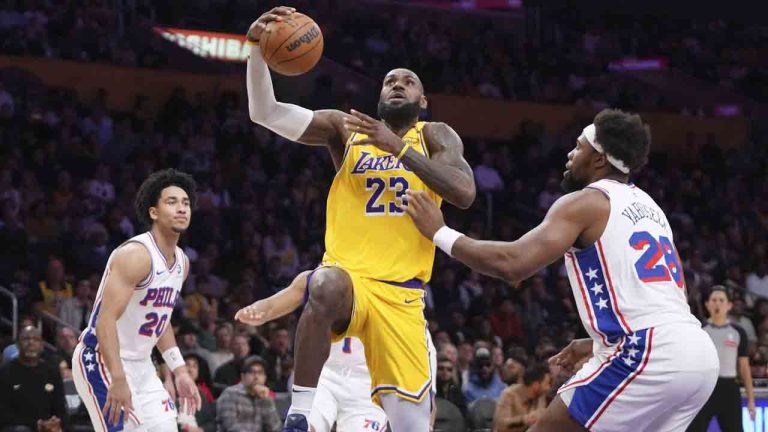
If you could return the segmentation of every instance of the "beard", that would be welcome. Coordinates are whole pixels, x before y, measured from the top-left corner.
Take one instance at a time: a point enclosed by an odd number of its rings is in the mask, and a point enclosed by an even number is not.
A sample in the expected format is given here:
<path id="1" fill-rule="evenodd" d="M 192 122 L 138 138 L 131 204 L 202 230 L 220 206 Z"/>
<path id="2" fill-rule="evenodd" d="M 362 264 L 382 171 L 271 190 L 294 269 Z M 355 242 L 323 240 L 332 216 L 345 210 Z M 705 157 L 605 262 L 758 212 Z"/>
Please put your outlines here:
<path id="1" fill-rule="evenodd" d="M 583 189 L 586 185 L 584 182 L 574 178 L 573 174 L 569 171 L 564 176 L 560 184 L 561 188 L 565 193 L 569 193 L 577 191 Z"/>
<path id="2" fill-rule="evenodd" d="M 418 102 L 409 102 L 398 105 L 394 105 L 380 100 L 377 107 L 378 116 L 382 119 L 389 125 L 394 128 L 401 128 L 409 125 L 417 120 L 420 112 L 421 108 Z"/>

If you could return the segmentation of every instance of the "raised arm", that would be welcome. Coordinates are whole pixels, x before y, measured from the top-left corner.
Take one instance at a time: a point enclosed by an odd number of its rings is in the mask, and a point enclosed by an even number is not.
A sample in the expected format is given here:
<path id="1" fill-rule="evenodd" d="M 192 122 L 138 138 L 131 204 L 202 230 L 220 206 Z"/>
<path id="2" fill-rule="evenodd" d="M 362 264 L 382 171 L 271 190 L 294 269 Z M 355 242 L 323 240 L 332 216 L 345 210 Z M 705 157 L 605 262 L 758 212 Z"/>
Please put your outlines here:
<path id="1" fill-rule="evenodd" d="M 308 277 L 311 271 L 305 271 L 296 276 L 289 286 L 266 299 L 260 300 L 238 311 L 235 316 L 235 319 L 247 324 L 257 326 L 261 325 L 286 315 L 302 305 Z"/>
<path id="2" fill-rule="evenodd" d="M 458 134 L 447 124 L 439 122 L 426 124 L 423 131 L 427 147 L 430 153 L 430 158 L 410 149 L 404 153 L 401 159 L 407 167 L 411 169 L 434 191 L 444 199 L 459 208 L 466 209 L 473 203 L 476 195 L 475 183 L 472 169 L 463 157 L 463 143 Z"/>
<path id="3" fill-rule="evenodd" d="M 111 380 L 105 407 L 105 413 L 110 413 L 111 424 L 116 424 L 122 408 L 128 412 L 132 410 L 131 395 L 120 357 L 120 342 L 118 338 L 116 323 L 123 313 L 128 304 L 136 286 L 149 275 L 151 268 L 151 259 L 148 251 L 142 244 L 131 242 L 124 245 L 117 250 L 106 271 L 104 290 L 99 308 L 99 315 L 96 322 L 96 333 L 99 343 L 99 352 L 103 355 Z"/>
<path id="4" fill-rule="evenodd" d="M 584 244 L 590 244 L 597 240 L 604 229 L 610 210 L 610 205 L 606 197 L 598 191 L 591 188 L 565 195 L 554 203 L 540 225 L 513 242 L 486 241 L 476 240 L 449 229 L 445 226 L 442 214 L 434 202 L 425 194 L 418 191 L 409 191 L 407 210 L 423 235 L 434 240 L 437 245 L 447 253 L 478 272 L 515 284 L 529 277 L 561 257 L 580 240 Z M 441 234 L 435 234 L 445 227 L 441 232 L 449 234 L 447 239 Z"/>
<path id="5" fill-rule="evenodd" d="M 429 158 L 407 146 L 402 138 L 393 132 L 383 121 L 378 120 L 352 109 L 351 116 L 343 118 L 346 129 L 351 132 L 359 132 L 368 136 L 364 139 L 356 141 L 355 145 L 373 145 L 396 156 L 434 191 L 444 199 L 459 208 L 468 208 L 474 200 L 476 193 L 473 172 L 463 157 L 463 144 L 457 133 L 445 123 L 428 123 L 423 130 L 425 141 L 430 154 Z"/>
<path id="6" fill-rule="evenodd" d="M 251 120 L 290 140 L 309 145 L 328 146 L 335 163 L 340 162 L 348 135 L 343 126 L 344 113 L 337 110 L 324 110 L 312 111 L 294 104 L 280 102 L 276 100 L 269 70 L 262 56 L 258 42 L 268 23 L 287 19 L 296 9 L 287 7 L 277 7 L 264 14 L 252 24 L 246 36 L 251 45 L 249 58 L 247 64 L 247 85 L 249 116 Z"/>

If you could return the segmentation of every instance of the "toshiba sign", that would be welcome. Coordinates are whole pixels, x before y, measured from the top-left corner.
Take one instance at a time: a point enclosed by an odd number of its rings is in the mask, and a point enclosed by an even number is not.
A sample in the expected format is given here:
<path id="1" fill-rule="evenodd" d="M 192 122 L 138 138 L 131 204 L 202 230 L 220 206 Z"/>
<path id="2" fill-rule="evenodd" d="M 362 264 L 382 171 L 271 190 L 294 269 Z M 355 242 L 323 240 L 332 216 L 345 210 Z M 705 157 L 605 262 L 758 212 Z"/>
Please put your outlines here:
<path id="1" fill-rule="evenodd" d="M 166 39 L 182 47 L 191 51 L 198 56 L 222 61 L 245 62 L 250 50 L 246 43 L 244 35 L 226 33 L 202 31 L 165 27 L 155 27 L 154 30 Z"/>

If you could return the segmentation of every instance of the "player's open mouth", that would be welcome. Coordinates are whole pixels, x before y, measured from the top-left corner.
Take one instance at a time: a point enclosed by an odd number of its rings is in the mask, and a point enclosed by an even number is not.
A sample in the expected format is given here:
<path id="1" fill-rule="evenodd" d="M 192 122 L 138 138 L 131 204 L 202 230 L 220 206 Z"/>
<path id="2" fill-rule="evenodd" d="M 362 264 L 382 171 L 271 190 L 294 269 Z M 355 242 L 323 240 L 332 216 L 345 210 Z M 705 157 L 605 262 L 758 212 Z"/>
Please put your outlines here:
<path id="1" fill-rule="evenodd" d="M 397 93 L 398 94 L 392 94 L 389 98 L 389 100 L 406 100 L 405 95 Z"/>

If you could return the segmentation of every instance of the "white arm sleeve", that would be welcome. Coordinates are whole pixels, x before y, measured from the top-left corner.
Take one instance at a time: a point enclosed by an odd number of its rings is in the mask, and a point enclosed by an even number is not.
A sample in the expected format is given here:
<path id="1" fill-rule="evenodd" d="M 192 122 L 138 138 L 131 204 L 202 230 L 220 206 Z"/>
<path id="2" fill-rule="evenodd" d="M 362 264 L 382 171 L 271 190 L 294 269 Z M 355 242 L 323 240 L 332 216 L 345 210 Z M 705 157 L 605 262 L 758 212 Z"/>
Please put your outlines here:
<path id="1" fill-rule="evenodd" d="M 259 46 L 253 45 L 250 51 L 250 57 L 247 64 L 247 89 L 249 109 L 249 115 L 251 120 L 292 141 L 297 141 L 303 134 L 312 120 L 314 114 L 311 110 L 292 104 L 278 102 L 275 97 L 269 70 L 263 59 Z"/>

